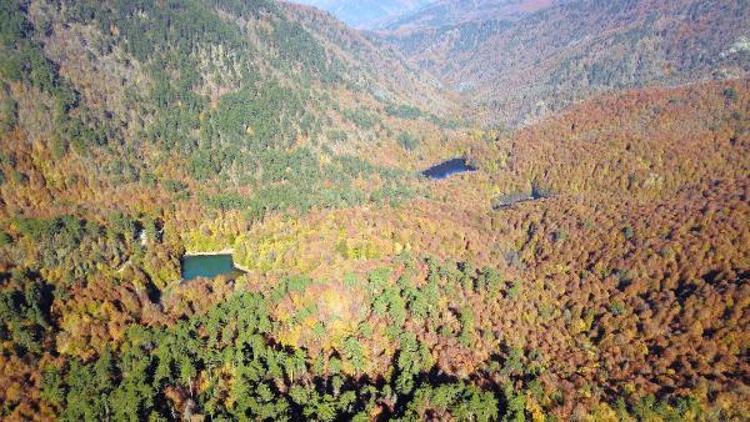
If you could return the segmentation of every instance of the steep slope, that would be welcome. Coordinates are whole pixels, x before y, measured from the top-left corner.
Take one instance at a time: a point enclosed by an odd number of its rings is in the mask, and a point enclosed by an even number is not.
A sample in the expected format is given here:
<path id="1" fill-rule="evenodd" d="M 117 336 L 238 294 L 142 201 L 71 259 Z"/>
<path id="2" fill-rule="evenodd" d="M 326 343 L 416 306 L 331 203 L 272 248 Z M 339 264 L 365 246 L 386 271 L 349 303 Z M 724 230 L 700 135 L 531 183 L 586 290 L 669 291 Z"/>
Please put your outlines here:
<path id="1" fill-rule="evenodd" d="M 52 215 L 77 209 L 108 210 L 123 189 L 180 196 L 185 187 L 200 188 L 191 198 L 233 203 L 240 197 L 264 196 L 267 209 L 302 208 L 290 202 L 292 195 L 307 204 L 320 203 L 326 179 L 343 176 L 339 156 L 408 158 L 409 152 L 398 144 L 398 135 L 411 131 L 417 139 L 434 135 L 445 122 L 451 103 L 434 88 L 430 80 L 409 69 L 394 53 L 381 48 L 322 12 L 300 6 L 269 2 L 197 1 L 152 4 L 123 1 L 95 2 L 4 2 L 2 81 L 4 156 L 14 162 L 18 180 L 32 180 L 6 187 L 4 214 Z M 308 169 L 309 192 L 289 192 L 287 167 Z M 47 157 L 44 170 L 37 167 L 39 157 Z M 412 111 L 405 118 L 400 110 Z M 378 155 L 375 150 L 391 151 Z M 44 199 L 29 199 L 42 194 Z"/>
<path id="2" fill-rule="evenodd" d="M 369 29 L 379 25 L 383 21 L 395 16 L 410 12 L 430 3 L 431 0 L 296 0 L 295 3 L 310 5 L 329 12 L 352 27 L 363 29 Z"/>
<path id="3" fill-rule="evenodd" d="M 476 110 L 486 110 L 486 123 L 516 125 L 559 110 L 567 105 L 598 92 L 650 85 L 670 85 L 712 78 L 727 78 L 745 76 L 750 68 L 750 52 L 746 29 L 750 20 L 750 11 L 744 1 L 717 2 L 701 0 L 682 1 L 622 0 L 607 2 L 592 0 L 580 0 L 562 3 L 510 21 L 502 14 L 495 19 L 486 18 L 445 27 L 423 28 L 413 31 L 395 32 L 387 37 L 423 68 L 440 77 L 448 86 L 465 92 Z"/>

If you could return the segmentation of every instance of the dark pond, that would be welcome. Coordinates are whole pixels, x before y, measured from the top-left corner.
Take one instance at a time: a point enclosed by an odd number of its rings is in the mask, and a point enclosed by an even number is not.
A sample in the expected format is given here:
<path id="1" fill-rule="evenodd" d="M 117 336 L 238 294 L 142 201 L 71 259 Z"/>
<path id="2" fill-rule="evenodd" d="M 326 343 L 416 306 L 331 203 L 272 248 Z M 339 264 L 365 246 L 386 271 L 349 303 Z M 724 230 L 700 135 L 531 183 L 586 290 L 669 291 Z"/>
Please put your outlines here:
<path id="1" fill-rule="evenodd" d="M 182 277 L 183 281 L 188 281 L 199 277 L 212 278 L 224 274 L 239 274 L 239 270 L 234 267 L 232 255 L 228 254 L 220 255 L 201 255 L 185 256 L 182 260 Z"/>
<path id="2" fill-rule="evenodd" d="M 444 179 L 454 174 L 465 172 L 472 172 L 477 170 L 476 168 L 467 164 L 467 160 L 464 158 L 455 158 L 429 168 L 421 173 L 427 177 L 433 179 Z"/>
<path id="3" fill-rule="evenodd" d="M 517 192 L 504 195 L 497 197 L 493 202 L 492 207 L 494 210 L 498 210 L 511 207 L 515 204 L 549 198 L 553 196 L 553 194 L 550 190 L 534 185 L 532 188 L 531 192 Z"/>

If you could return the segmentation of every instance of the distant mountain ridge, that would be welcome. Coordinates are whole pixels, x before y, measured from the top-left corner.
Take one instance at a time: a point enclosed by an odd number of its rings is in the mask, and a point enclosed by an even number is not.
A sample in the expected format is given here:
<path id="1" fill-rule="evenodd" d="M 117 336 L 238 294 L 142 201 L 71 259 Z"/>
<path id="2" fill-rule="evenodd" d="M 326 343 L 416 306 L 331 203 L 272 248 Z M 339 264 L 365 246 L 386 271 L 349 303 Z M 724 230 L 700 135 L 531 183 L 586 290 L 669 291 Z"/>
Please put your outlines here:
<path id="1" fill-rule="evenodd" d="M 466 93 L 473 110 L 486 112 L 484 123 L 516 126 L 554 112 L 596 93 L 652 85 L 673 85 L 708 79 L 744 78 L 750 70 L 749 22 L 750 12 L 746 1 L 734 0 L 719 2 L 704 0 L 676 1 L 639 0 L 583 0 L 556 2 L 540 1 L 477 1 L 443 0 L 391 23 L 378 35 L 399 48 L 412 62 L 441 79 L 450 88 Z M 435 10 L 449 11 L 441 16 Z"/>
<path id="2" fill-rule="evenodd" d="M 473 22 L 474 23 L 490 20 L 517 20 L 529 14 L 564 2 L 566 0 L 438 0 L 412 12 L 389 19 L 381 24 L 380 29 L 396 32 L 408 32 L 413 30 L 429 28 L 437 28 Z"/>
<path id="3" fill-rule="evenodd" d="M 402 15 L 411 11 L 416 10 L 430 3 L 433 0 L 296 0 L 297 3 L 313 6 L 329 12 L 352 27 L 363 29 L 369 29 L 379 26 L 382 21 Z"/>

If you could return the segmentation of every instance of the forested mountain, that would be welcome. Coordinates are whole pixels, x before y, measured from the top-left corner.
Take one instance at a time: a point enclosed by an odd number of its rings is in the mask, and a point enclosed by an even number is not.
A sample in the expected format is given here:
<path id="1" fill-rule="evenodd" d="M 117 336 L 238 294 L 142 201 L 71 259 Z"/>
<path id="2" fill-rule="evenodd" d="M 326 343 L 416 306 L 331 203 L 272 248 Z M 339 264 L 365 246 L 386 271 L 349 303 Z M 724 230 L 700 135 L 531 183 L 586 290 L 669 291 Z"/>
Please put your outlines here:
<path id="1" fill-rule="evenodd" d="M 381 22 L 393 17 L 401 15 L 420 8 L 425 5 L 430 3 L 430 0 L 297 0 L 294 2 L 313 6 L 329 12 L 339 19 L 356 28 L 369 29 L 381 25 Z"/>
<path id="2" fill-rule="evenodd" d="M 496 2 L 438 2 L 435 7 L 458 5 L 443 29 L 427 17 L 399 30 L 400 53 L 376 36 L 352 30 L 326 13 L 307 6 L 264 0 L 15 0 L 0 2 L 0 420 L 356 420 L 530 420 L 717 421 L 749 419 L 750 401 L 750 96 L 745 1 L 547 1 Z M 186 277 L 186 260 L 211 253 L 229 254 L 235 267 L 217 276 Z M 437 181 L 421 171 L 451 157 L 474 169 Z M 512 131 L 477 123 L 519 123 L 538 113 L 546 117 Z M 465 85 L 463 95 L 443 89 Z"/>
<path id="3" fill-rule="evenodd" d="M 398 16 L 386 20 L 377 28 L 402 35 L 406 32 L 423 29 L 450 27 L 462 24 L 472 23 L 476 24 L 484 21 L 501 20 L 515 20 L 529 14 L 561 3 L 565 0 L 439 0 L 412 12 L 406 11 Z"/>
<path id="4" fill-rule="evenodd" d="M 3 4 L 4 59 L 2 95 L 6 160 L 18 176 L 2 187 L 6 216 L 21 212 L 40 216 L 81 207 L 105 211 L 110 200 L 117 201 L 117 191 L 100 198 L 102 188 L 122 191 L 147 183 L 169 196 L 196 186 L 191 183 L 199 180 L 205 202 L 233 206 L 238 190 L 251 189 L 257 199 L 272 190 L 299 189 L 284 183 L 288 178 L 301 177 L 309 181 L 309 192 L 286 192 L 303 203 L 264 203 L 262 207 L 274 209 L 336 202 L 347 193 L 324 188 L 325 180 L 352 166 L 339 158 L 354 159 L 359 150 L 399 145 L 399 136 L 406 133 L 416 139 L 451 123 L 447 118 L 450 104 L 427 79 L 405 67 L 398 57 L 378 47 L 325 14 L 302 6 L 265 2 L 182 2 L 159 4 L 125 2 L 32 2 Z M 33 177 L 40 154 L 52 158 L 42 179 Z M 284 169 L 301 165 L 315 170 L 313 174 L 289 174 Z M 47 201 L 30 200 L 29 195 L 40 187 Z M 49 208 L 48 200 L 62 208 Z M 80 189 L 93 191 L 81 196 Z"/>
<path id="5" fill-rule="evenodd" d="M 520 2 L 519 11 L 540 10 L 520 16 L 507 13 L 516 2 L 492 12 L 482 13 L 471 19 L 450 23 L 450 19 L 437 19 L 435 26 L 430 24 L 430 14 L 416 15 L 392 27 L 393 32 L 383 35 L 391 42 L 398 46 L 421 67 L 435 74 L 450 87 L 465 92 L 476 110 L 485 112 L 486 123 L 515 126 L 546 114 L 559 111 L 565 106 L 599 92 L 653 85 L 671 85 L 701 80 L 745 77 L 750 63 L 747 25 L 750 20 L 750 8 L 744 0 L 718 2 L 703 0 L 677 1 L 627 0 L 607 1 L 581 0 L 561 2 Z M 460 2 L 446 3 L 458 6 Z M 502 5 L 506 2 L 489 2 Z"/>

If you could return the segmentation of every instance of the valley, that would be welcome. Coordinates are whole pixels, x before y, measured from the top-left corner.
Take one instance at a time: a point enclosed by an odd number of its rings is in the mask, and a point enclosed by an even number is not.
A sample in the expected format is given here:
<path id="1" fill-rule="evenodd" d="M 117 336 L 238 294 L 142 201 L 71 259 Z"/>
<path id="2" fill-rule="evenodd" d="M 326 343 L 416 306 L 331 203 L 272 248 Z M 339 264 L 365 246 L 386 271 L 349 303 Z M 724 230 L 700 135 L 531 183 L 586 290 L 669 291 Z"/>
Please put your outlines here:
<path id="1" fill-rule="evenodd" d="M 0 420 L 460 420 L 473 421 L 746 420 L 750 415 L 750 85 L 746 2 L 619 0 L 381 2 L 315 2 L 323 9 L 271 0 L 62 0 L 10 0 L 0 5 Z"/>

